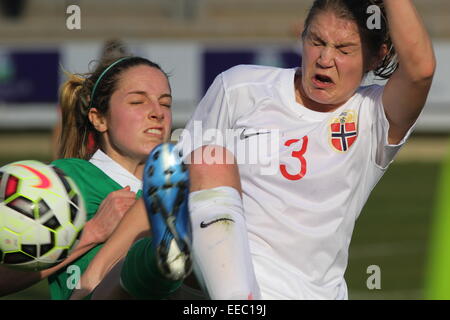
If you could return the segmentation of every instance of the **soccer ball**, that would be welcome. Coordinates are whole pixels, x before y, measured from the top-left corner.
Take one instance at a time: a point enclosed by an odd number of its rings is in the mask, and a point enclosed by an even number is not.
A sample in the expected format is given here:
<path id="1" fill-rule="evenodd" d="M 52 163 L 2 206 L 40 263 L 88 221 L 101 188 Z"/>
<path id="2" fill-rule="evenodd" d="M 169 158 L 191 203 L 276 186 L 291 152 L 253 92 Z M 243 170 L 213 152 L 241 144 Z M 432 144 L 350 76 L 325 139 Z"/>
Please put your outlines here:
<path id="1" fill-rule="evenodd" d="M 57 168 L 37 161 L 27 160 L 8 164 L 0 168 L 0 263 L 15 268 L 35 271 L 45 269 L 63 260 L 74 246 L 86 221 L 86 213 L 83 200 L 79 190 L 73 181 Z"/>

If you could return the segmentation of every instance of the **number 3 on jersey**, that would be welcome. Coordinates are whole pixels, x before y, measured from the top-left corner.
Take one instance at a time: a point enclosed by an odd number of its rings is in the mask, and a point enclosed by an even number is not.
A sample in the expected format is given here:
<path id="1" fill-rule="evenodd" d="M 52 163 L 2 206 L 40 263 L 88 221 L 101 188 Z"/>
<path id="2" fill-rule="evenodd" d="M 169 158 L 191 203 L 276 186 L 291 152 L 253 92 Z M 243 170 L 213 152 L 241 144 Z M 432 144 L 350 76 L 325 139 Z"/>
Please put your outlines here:
<path id="1" fill-rule="evenodd" d="M 302 145 L 300 150 L 295 150 L 291 153 L 292 157 L 296 158 L 300 161 L 300 165 L 299 172 L 296 174 L 291 174 L 287 172 L 285 164 L 280 164 L 280 170 L 282 174 L 285 178 L 293 181 L 302 179 L 305 176 L 307 168 L 306 160 L 304 157 L 304 155 L 307 149 L 308 142 L 308 138 L 309 137 L 305 136 L 302 139 Z M 297 142 L 301 140 L 299 139 L 293 139 L 286 141 L 284 145 L 288 147 L 292 144 Z"/>

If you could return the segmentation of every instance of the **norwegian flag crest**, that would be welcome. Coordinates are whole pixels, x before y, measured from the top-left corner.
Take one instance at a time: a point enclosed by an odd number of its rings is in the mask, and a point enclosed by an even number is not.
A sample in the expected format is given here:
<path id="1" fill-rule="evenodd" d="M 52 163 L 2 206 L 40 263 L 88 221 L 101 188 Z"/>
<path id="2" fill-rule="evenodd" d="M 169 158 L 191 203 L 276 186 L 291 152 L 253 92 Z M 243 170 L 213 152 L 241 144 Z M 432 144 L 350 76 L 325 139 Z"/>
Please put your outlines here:
<path id="1" fill-rule="evenodd" d="M 358 135 L 357 126 L 357 118 L 354 110 L 348 110 L 343 112 L 336 118 L 332 119 L 330 126 L 330 140 L 332 147 L 336 150 L 340 152 L 346 152 L 356 140 Z"/>

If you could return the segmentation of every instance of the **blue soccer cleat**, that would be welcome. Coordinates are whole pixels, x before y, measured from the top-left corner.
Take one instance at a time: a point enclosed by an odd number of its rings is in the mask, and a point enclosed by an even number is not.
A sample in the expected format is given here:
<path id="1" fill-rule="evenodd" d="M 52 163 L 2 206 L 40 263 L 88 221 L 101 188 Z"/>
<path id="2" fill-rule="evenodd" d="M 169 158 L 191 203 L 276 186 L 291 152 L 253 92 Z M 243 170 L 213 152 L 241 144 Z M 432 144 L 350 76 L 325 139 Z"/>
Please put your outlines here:
<path id="1" fill-rule="evenodd" d="M 152 243 L 155 250 L 158 266 L 163 275 L 172 280 L 179 280 L 185 278 L 192 270 L 191 255 L 192 234 L 188 208 L 189 182 L 189 176 L 187 168 L 183 162 L 179 151 L 172 143 L 163 143 L 154 148 L 146 161 L 143 178 L 143 196 L 151 227 L 152 237 Z"/>

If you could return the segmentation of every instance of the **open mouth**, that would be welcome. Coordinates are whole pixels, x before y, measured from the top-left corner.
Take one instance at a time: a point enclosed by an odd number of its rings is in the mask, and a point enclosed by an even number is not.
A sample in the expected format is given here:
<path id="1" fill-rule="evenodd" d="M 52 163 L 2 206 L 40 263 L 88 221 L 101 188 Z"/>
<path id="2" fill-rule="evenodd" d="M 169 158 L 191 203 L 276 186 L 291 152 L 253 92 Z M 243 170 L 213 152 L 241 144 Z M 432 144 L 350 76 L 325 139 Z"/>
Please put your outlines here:
<path id="1" fill-rule="evenodd" d="M 314 80 L 320 83 L 325 84 L 333 84 L 333 82 L 331 78 L 325 75 L 316 74 L 314 77 Z"/>

